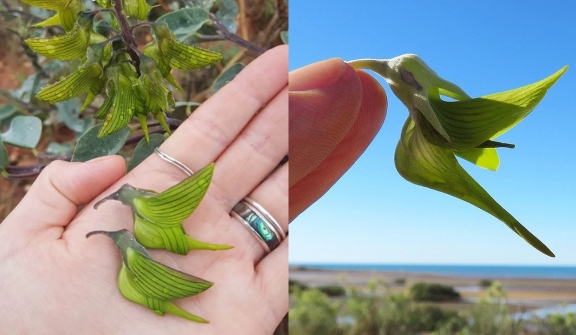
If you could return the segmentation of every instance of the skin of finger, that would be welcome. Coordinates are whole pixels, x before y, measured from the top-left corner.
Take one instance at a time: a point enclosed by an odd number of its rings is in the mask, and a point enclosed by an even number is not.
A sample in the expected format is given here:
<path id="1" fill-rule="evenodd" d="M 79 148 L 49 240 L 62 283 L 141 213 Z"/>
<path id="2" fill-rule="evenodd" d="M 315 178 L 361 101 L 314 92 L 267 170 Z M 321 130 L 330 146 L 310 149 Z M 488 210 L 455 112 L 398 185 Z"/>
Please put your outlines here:
<path id="1" fill-rule="evenodd" d="M 289 270 L 287 265 L 288 259 L 289 237 L 287 237 L 280 246 L 265 257 L 257 266 L 256 271 L 257 279 L 261 284 L 263 294 L 266 298 L 267 306 L 277 320 L 280 321 L 288 311 L 289 306 L 288 289 L 289 291 L 288 282 Z"/>
<path id="2" fill-rule="evenodd" d="M 318 167 L 295 184 L 290 187 L 289 196 L 290 222 L 292 220 L 328 191 L 345 172 L 349 169 L 365 150 L 372 141 L 383 124 L 387 109 L 387 100 L 385 92 L 380 84 L 372 77 L 366 73 L 359 70 L 358 74 L 361 80 L 363 87 L 362 103 L 358 117 L 354 125 L 345 137 Z"/>
<path id="3" fill-rule="evenodd" d="M 286 87 L 282 92 L 273 99 L 246 127 L 236 139 L 214 163 L 219 167 L 215 172 L 214 181 L 215 195 L 231 210 L 233 206 L 258 186 L 277 166 L 282 159 L 288 152 L 288 92 Z M 288 180 L 286 179 L 286 190 L 288 186 Z"/>
<path id="4" fill-rule="evenodd" d="M 250 120 L 286 86 L 288 81 L 287 67 L 288 51 L 287 46 L 279 46 L 268 51 L 248 65 L 236 78 L 226 85 L 211 98 L 199 107 L 160 148 L 164 152 L 180 161 L 193 170 L 197 170 L 214 161 L 234 140 Z M 152 160 L 158 161 L 159 157 L 151 157 Z"/>
<path id="5" fill-rule="evenodd" d="M 362 101 L 362 84 L 355 70 L 340 59 L 332 59 L 313 64 L 290 73 L 290 87 L 289 104 L 290 112 L 289 125 L 290 129 L 289 152 L 291 167 L 289 185 L 294 185 L 320 165 L 342 140 L 349 131 L 356 120 Z"/>
<path id="6" fill-rule="evenodd" d="M 5 234 L 12 238 L 2 239 L 14 243 L 19 240 L 14 236 L 21 236 L 22 239 L 41 236 L 45 237 L 50 236 L 53 240 L 60 238 L 64 227 L 69 224 L 78 211 L 78 206 L 86 204 L 124 175 L 125 167 L 124 159 L 119 156 L 109 156 L 85 163 L 56 161 L 49 164 L 40 175 L 22 201 L 0 226 L 0 238 Z M 45 235 L 42 233 L 49 231 L 49 235 Z"/>

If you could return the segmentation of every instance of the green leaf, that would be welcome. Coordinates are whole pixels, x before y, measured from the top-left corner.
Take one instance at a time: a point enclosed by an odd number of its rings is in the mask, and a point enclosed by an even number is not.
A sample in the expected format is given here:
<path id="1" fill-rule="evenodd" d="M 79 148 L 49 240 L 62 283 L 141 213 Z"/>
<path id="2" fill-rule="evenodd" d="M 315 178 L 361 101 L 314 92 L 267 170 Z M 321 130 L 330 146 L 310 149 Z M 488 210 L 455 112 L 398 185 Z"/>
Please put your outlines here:
<path id="1" fill-rule="evenodd" d="M 41 85 L 41 77 L 36 73 L 34 73 L 25 80 L 20 88 L 11 92 L 11 94 L 13 97 L 22 101 L 25 103 L 30 103 L 31 99 L 38 91 Z"/>
<path id="2" fill-rule="evenodd" d="M 0 120 L 3 120 L 11 116 L 17 112 L 18 111 L 16 106 L 11 104 L 0 105 Z"/>
<path id="3" fill-rule="evenodd" d="M 218 7 L 220 7 L 216 13 L 216 19 L 230 31 L 230 32 L 235 33 L 237 29 L 236 18 L 239 12 L 239 6 L 235 1 L 231 0 L 221 0 Z"/>
<path id="4" fill-rule="evenodd" d="M 36 147 L 40 139 L 42 131 L 42 123 L 39 118 L 32 116 L 18 116 L 11 120 L 9 130 L 1 134 L 2 139 L 7 143 L 20 147 L 32 149 Z"/>
<path id="5" fill-rule="evenodd" d="M 164 139 L 163 135 L 159 134 L 150 134 L 150 142 L 149 146 L 144 138 L 139 142 L 135 148 L 133 155 L 128 165 L 127 170 L 128 172 L 132 170 L 154 152 L 154 149 L 158 147 L 163 143 Z"/>
<path id="6" fill-rule="evenodd" d="M 50 142 L 47 148 L 46 149 L 46 153 L 50 155 L 68 155 L 72 153 L 74 149 L 72 143 L 68 142 L 64 143 Z"/>
<path id="7" fill-rule="evenodd" d="M 157 20 L 159 22 L 165 22 L 176 36 L 178 40 L 182 41 L 192 36 L 205 24 L 210 22 L 209 14 L 206 9 L 199 7 L 195 7 L 191 8 L 185 8 L 168 13 L 164 15 Z"/>
<path id="8" fill-rule="evenodd" d="M 83 119 L 79 118 L 80 110 L 81 107 L 79 99 L 72 99 L 65 102 L 55 104 L 58 111 L 58 117 L 59 121 L 63 122 L 68 128 L 78 133 L 84 133 L 88 128 L 86 123 Z"/>
<path id="9" fill-rule="evenodd" d="M 448 194 L 463 200 L 483 210 L 499 219 L 538 250 L 547 255 L 554 257 L 553 253 L 537 238 L 532 234 L 490 196 L 459 164 L 454 155 L 453 150 L 440 147 L 429 143 L 422 133 L 420 127 L 416 127 L 412 119 L 408 118 L 403 128 L 401 138 L 397 146 L 395 156 L 395 165 L 401 176 L 410 182 Z"/>
<path id="10" fill-rule="evenodd" d="M 288 34 L 289 36 L 288 31 L 282 31 L 280 35 L 281 39 L 283 43 L 288 45 L 289 44 L 288 41 L 289 39 Z"/>
<path id="11" fill-rule="evenodd" d="M 130 129 L 126 126 L 116 133 L 100 138 L 97 136 L 103 126 L 101 124 L 95 126 L 90 129 L 83 135 L 79 139 L 72 157 L 72 161 L 84 162 L 98 157 L 115 154 L 122 148 L 130 133 Z"/>
<path id="12" fill-rule="evenodd" d="M 236 76 L 239 73 L 243 70 L 245 66 L 241 63 L 236 63 L 224 71 L 215 81 L 212 88 L 212 92 L 215 93 L 219 90 L 225 85 L 229 82 L 233 80 Z"/>

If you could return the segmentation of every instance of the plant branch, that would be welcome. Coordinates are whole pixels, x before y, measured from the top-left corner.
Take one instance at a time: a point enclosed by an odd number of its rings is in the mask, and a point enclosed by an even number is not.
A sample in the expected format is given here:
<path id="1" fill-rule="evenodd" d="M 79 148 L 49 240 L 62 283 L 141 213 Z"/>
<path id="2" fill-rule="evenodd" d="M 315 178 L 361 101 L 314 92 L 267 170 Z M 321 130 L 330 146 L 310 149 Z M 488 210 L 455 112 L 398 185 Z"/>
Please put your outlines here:
<path id="1" fill-rule="evenodd" d="M 224 37 L 234 43 L 254 52 L 260 55 L 266 51 L 262 48 L 245 40 L 239 36 L 231 32 L 222 24 L 217 20 L 214 14 L 210 13 L 211 22 L 212 26 L 218 30 Z"/>
<path id="2" fill-rule="evenodd" d="M 131 58 L 137 72 L 138 76 L 140 76 L 140 59 L 137 50 L 137 45 L 134 37 L 132 33 L 132 29 L 129 24 L 125 16 L 121 0 L 113 0 L 114 10 L 114 14 L 120 26 L 122 38 L 127 46 L 127 52 Z"/>
<path id="3" fill-rule="evenodd" d="M 41 172 L 49 163 L 44 163 L 42 164 L 23 166 L 7 166 L 5 170 L 8 175 L 7 178 L 13 180 L 32 178 L 37 177 Z M 71 155 L 50 155 L 42 153 L 37 154 L 38 158 L 52 161 L 56 160 L 71 161 Z M 176 119 L 167 117 L 166 120 L 171 130 L 176 130 L 181 125 L 183 121 Z M 124 146 L 136 144 L 144 138 L 143 134 L 139 135 L 136 135 L 129 138 L 125 141 Z M 157 133 L 163 134 L 166 130 L 160 128 L 149 132 L 150 134 Z M 155 122 L 148 124 L 148 127 L 153 127 L 160 126 L 160 122 Z"/>

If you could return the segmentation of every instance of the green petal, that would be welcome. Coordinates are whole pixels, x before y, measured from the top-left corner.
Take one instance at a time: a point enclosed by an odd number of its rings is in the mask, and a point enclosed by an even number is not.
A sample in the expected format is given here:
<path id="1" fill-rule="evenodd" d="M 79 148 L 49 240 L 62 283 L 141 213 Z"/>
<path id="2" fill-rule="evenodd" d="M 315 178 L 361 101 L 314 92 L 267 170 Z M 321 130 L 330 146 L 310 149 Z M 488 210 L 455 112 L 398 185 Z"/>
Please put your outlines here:
<path id="1" fill-rule="evenodd" d="M 560 77 L 567 70 L 566 66 L 552 75 L 538 82 L 523 87 L 478 98 L 451 102 L 440 100 L 440 92 L 436 89 L 430 89 L 429 99 L 431 106 L 438 117 L 443 127 L 450 136 L 451 147 L 455 149 L 468 149 L 476 147 L 488 140 L 497 137 L 511 128 L 528 115 L 542 99 L 548 90 Z"/>
<path id="2" fill-rule="evenodd" d="M 79 69 L 68 76 L 53 84 L 45 87 L 40 90 L 36 96 L 38 99 L 50 102 L 52 104 L 68 100 L 72 98 L 87 92 L 91 87 L 95 81 L 98 81 L 103 72 L 102 68 L 97 64 L 93 64 L 88 66 L 79 68 Z"/>
<path id="3" fill-rule="evenodd" d="M 215 165 L 211 164 L 195 173 L 178 184 L 154 197 L 147 198 L 143 197 L 135 198 L 134 203 L 136 213 L 142 217 L 162 227 L 168 227 L 174 225 L 180 225 L 197 207 L 203 198 L 207 191 L 213 174 L 214 166 Z"/>
<path id="4" fill-rule="evenodd" d="M 37 7 L 43 8 L 51 10 L 58 10 L 67 6 L 70 1 L 71 0 L 19 0 L 23 3 Z"/>
<path id="5" fill-rule="evenodd" d="M 103 119 L 108 115 L 114 101 L 114 95 L 107 97 L 104 102 L 98 110 L 94 116 L 95 119 Z"/>
<path id="6" fill-rule="evenodd" d="M 118 74 L 117 81 L 114 86 L 119 90 L 115 93 L 109 113 L 107 114 L 101 130 L 98 135 L 100 138 L 116 132 L 123 128 L 132 120 L 135 111 L 134 106 L 134 96 L 132 92 L 132 85 L 130 79 L 122 74 Z"/>
<path id="7" fill-rule="evenodd" d="M 137 18 L 137 19 L 142 21 L 147 19 L 149 11 L 154 7 L 147 4 L 146 0 L 130 0 L 128 1 L 124 0 L 123 2 L 125 11 L 128 16 L 132 16 Z"/>
<path id="8" fill-rule="evenodd" d="M 198 69 L 206 67 L 216 63 L 222 59 L 222 55 L 211 51 L 191 46 L 178 42 L 175 36 L 171 31 L 166 23 L 162 22 L 158 22 L 153 26 L 158 42 L 159 53 L 167 59 L 171 68 L 186 70 Z M 162 75 L 166 75 L 164 71 Z"/>
<path id="9" fill-rule="evenodd" d="M 171 69 L 167 60 L 160 53 L 158 45 L 155 41 L 146 45 L 143 50 L 143 54 L 155 60 L 158 68 L 164 77 L 170 74 Z"/>
<path id="10" fill-rule="evenodd" d="M 489 213 L 502 221 L 534 247 L 548 256 L 554 257 L 553 253 L 539 240 L 533 235 L 502 207 L 470 176 L 464 171 L 455 158 L 452 150 L 433 145 L 426 141 L 419 128 L 415 126 L 414 121 L 409 118 L 405 124 L 395 154 L 395 162 L 398 172 L 407 180 L 413 183 L 439 191 L 454 196 L 472 204 Z"/>
<path id="11" fill-rule="evenodd" d="M 469 150 L 461 151 L 455 151 L 455 154 L 460 157 L 480 167 L 495 171 L 498 169 L 500 161 L 497 152 L 495 148 L 474 148 Z"/>
<path id="12" fill-rule="evenodd" d="M 69 60 L 82 58 L 86 53 L 86 49 L 88 44 L 89 36 L 83 29 L 76 28 L 73 31 L 66 35 L 53 37 L 54 38 L 37 38 L 24 40 L 32 50 L 46 57 L 61 60 Z"/>
<path id="13" fill-rule="evenodd" d="M 129 267 L 134 276 L 134 287 L 145 296 L 152 298 L 163 300 L 173 300 L 196 295 L 205 291 L 211 287 L 213 283 L 166 266 L 142 255 L 131 248 L 127 248 L 127 254 Z"/>
<path id="14" fill-rule="evenodd" d="M 177 254 L 184 255 L 188 254 L 189 250 L 187 244 L 185 231 L 181 225 L 177 225 L 169 227 L 162 227 L 135 215 L 134 233 L 140 243 L 147 248 L 160 249 L 164 249 Z"/>
<path id="15" fill-rule="evenodd" d="M 74 29 L 78 18 L 78 14 L 84 9 L 83 5 L 80 3 L 76 3 L 72 1 L 73 6 L 67 7 L 62 9 L 58 11 L 62 27 L 67 31 L 70 31 Z"/>
<path id="16" fill-rule="evenodd" d="M 97 0 L 95 1 L 99 4 L 98 5 L 104 8 L 110 8 L 112 7 L 111 0 Z"/>
<path id="17" fill-rule="evenodd" d="M 37 23 L 31 26 L 37 28 L 42 27 L 57 26 L 62 25 L 61 18 L 60 20 L 60 16 L 57 12 L 55 15 L 41 22 Z"/>
<path id="18" fill-rule="evenodd" d="M 222 55 L 214 52 L 196 47 L 183 44 L 174 40 L 169 41 L 167 40 L 161 44 L 166 47 L 160 49 L 169 60 L 170 67 L 177 69 L 188 70 L 200 69 L 214 64 L 218 62 L 222 59 Z"/>

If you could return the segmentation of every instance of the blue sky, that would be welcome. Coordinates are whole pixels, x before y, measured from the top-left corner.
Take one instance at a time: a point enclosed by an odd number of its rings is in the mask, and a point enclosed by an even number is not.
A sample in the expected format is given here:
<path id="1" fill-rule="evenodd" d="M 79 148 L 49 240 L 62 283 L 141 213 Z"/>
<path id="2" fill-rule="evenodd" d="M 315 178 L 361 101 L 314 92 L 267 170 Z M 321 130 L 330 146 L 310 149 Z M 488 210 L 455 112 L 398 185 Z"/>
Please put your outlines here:
<path id="1" fill-rule="evenodd" d="M 531 115 L 497 140 L 517 144 L 514 150 L 499 149 L 501 164 L 497 173 L 480 169 L 466 162 L 461 164 L 491 195 L 556 254 L 555 259 L 542 255 L 497 219 L 469 204 L 444 194 L 409 183 L 399 176 L 394 167 L 393 156 L 408 111 L 391 92 L 386 83 L 380 79 L 388 95 L 388 116 L 381 131 L 361 158 L 326 195 L 290 224 L 290 262 L 470 264 L 576 265 L 576 50 L 576 3 L 572 1 L 413 1 L 291 1 L 290 6 L 290 70 L 335 56 L 348 60 L 363 58 L 390 58 L 407 53 L 416 53 L 442 77 L 459 85 L 471 96 L 479 96 L 523 86 L 542 79 L 566 65 L 571 66 Z"/>

